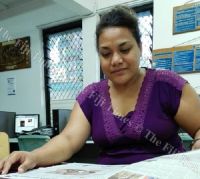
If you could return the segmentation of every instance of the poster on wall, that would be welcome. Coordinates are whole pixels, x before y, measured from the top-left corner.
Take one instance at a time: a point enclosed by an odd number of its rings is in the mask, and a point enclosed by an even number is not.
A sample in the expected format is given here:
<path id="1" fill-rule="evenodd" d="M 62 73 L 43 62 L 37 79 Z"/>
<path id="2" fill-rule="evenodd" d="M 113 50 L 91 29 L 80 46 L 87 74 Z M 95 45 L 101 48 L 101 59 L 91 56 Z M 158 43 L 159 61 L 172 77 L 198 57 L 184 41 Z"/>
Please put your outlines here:
<path id="1" fill-rule="evenodd" d="M 200 2 L 197 2 L 193 3 L 185 4 L 181 6 L 177 6 L 173 8 L 173 34 L 176 34 L 189 32 L 193 31 L 200 30 Z"/>
<path id="2" fill-rule="evenodd" d="M 153 50 L 153 64 L 152 64 L 154 68 L 161 69 L 172 70 L 172 58 L 173 58 L 172 54 L 173 56 L 172 52 L 172 48 L 164 48 L 166 49 L 161 49 Z"/>
<path id="3" fill-rule="evenodd" d="M 16 95 L 16 80 L 13 76 L 12 78 L 7 78 L 7 94 L 10 95 Z"/>
<path id="4" fill-rule="evenodd" d="M 159 49 L 153 50 L 153 68 L 160 69 L 165 69 L 177 72 L 178 73 L 184 73 L 199 72 L 200 70 L 200 44 L 196 45 L 192 45 L 184 46 L 169 48 Z"/>
<path id="5" fill-rule="evenodd" d="M 18 69 L 29 68 L 31 67 L 31 63 L 30 46 L 30 37 L 23 37 L 25 38 L 21 38 L 0 43 L 0 71 L 5 71 Z"/>

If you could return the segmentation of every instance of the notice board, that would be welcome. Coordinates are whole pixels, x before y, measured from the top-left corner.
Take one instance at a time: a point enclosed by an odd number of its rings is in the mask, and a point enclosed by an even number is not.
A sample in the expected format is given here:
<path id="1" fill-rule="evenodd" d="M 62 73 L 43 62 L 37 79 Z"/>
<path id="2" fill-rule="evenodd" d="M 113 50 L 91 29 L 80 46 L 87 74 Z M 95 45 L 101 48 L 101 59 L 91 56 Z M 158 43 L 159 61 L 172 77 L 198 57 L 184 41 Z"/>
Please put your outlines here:
<path id="1" fill-rule="evenodd" d="M 181 6 L 177 6 L 173 8 L 173 34 L 177 34 L 182 33 L 199 30 L 200 28 L 200 2 L 197 2 L 193 3 L 185 4 Z"/>
<path id="2" fill-rule="evenodd" d="M 200 44 L 196 44 L 198 45 L 190 45 L 177 47 L 160 49 L 153 50 L 153 68 L 161 69 L 165 69 L 174 71 L 178 73 L 184 73 L 199 72 L 200 70 Z"/>

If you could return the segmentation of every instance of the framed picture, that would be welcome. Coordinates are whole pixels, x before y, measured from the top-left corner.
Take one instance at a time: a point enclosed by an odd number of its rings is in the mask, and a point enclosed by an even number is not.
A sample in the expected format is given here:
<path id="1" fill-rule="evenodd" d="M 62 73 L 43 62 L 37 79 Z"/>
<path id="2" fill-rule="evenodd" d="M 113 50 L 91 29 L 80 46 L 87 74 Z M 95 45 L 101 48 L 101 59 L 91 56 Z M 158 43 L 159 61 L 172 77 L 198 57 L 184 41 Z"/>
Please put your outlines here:
<path id="1" fill-rule="evenodd" d="M 31 67 L 31 62 L 30 43 L 30 37 L 23 37 L 25 38 L 21 38 L 9 41 L 3 42 L 0 43 L 0 71 L 5 71 L 18 69 L 29 68 Z"/>

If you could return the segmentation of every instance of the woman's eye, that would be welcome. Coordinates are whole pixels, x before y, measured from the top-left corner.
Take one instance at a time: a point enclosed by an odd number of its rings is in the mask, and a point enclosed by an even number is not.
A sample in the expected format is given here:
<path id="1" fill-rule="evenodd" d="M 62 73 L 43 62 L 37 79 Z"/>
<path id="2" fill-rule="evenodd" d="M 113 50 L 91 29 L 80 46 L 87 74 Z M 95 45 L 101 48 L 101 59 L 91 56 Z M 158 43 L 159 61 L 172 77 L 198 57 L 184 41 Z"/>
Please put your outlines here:
<path id="1" fill-rule="evenodd" d="M 101 57 L 102 56 L 105 58 L 109 57 L 111 53 L 101 53 Z"/>
<path id="2" fill-rule="evenodd" d="M 120 52 L 125 54 L 128 53 L 130 49 L 129 48 L 127 49 L 123 49 L 119 50 L 122 51 Z"/>

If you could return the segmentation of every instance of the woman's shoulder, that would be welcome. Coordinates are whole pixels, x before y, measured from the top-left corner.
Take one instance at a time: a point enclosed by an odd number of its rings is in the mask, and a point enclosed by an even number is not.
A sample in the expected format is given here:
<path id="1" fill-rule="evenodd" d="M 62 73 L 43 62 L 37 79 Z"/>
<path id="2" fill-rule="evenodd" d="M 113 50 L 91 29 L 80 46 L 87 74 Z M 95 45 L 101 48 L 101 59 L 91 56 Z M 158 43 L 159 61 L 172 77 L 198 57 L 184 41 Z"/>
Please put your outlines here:
<path id="1" fill-rule="evenodd" d="M 175 72 L 168 70 L 155 69 L 151 69 L 152 73 L 154 73 L 155 81 L 155 82 L 166 83 L 177 88 L 178 89 L 182 89 L 182 88 L 187 81 L 185 79 Z"/>
<path id="2" fill-rule="evenodd" d="M 107 83 L 107 80 L 103 80 L 99 82 L 95 82 L 88 85 L 82 90 L 76 98 L 79 102 L 80 104 L 84 102 L 82 101 L 91 101 L 91 99 L 95 99 L 93 98 L 100 96 L 98 95 L 104 92 L 102 91 L 105 91 Z"/>

